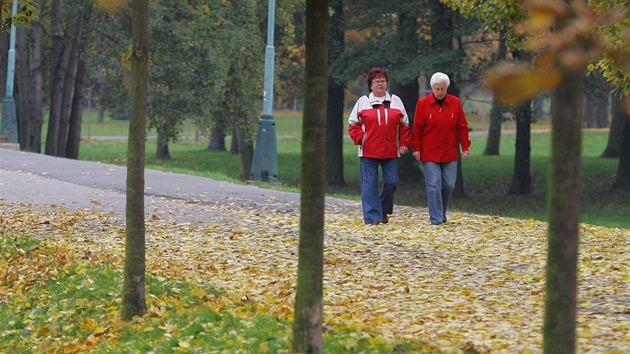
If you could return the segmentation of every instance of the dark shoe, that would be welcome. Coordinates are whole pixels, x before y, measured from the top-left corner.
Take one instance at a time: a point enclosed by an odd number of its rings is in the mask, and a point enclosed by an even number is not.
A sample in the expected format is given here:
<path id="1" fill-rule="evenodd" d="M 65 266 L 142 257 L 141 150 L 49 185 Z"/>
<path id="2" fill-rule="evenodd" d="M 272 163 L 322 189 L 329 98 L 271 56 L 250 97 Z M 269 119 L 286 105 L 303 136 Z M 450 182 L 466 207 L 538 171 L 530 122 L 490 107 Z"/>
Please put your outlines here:
<path id="1" fill-rule="evenodd" d="M 382 221 L 384 224 L 388 223 L 388 215 L 384 213 L 383 215 L 382 213 Z"/>
<path id="2" fill-rule="evenodd" d="M 374 221 L 376 222 L 372 222 L 372 223 L 368 225 L 375 226 L 380 224 L 380 222 L 376 221 Z"/>

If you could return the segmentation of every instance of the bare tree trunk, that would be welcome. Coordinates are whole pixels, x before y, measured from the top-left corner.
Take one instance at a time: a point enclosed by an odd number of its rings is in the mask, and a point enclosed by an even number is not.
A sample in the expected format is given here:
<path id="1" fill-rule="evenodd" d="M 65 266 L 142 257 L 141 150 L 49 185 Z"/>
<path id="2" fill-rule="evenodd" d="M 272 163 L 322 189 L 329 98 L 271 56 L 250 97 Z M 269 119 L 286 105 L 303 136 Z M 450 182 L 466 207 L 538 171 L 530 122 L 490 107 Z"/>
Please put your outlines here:
<path id="1" fill-rule="evenodd" d="M 232 137 L 231 142 L 230 153 L 234 154 L 238 154 L 239 152 L 239 140 L 240 138 L 238 133 L 237 128 L 234 128 L 232 132 Z"/>
<path id="2" fill-rule="evenodd" d="M 243 181 L 251 180 L 251 170 L 253 161 L 254 149 L 253 141 L 250 141 L 242 136 L 240 131 L 237 126 L 237 128 L 235 128 L 236 132 L 238 148 L 238 152 L 240 156 L 241 169 L 240 176 Z"/>
<path id="3" fill-rule="evenodd" d="M 500 146 L 501 132 L 503 120 L 504 107 L 501 106 L 498 101 L 493 99 L 492 106 L 490 112 L 490 119 L 488 133 L 488 137 L 483 155 L 490 156 L 498 156 L 500 152 Z M 505 39 L 508 30 L 502 30 L 500 34 L 497 55 L 497 60 L 502 60 L 506 59 L 507 53 L 507 47 Z"/>
<path id="4" fill-rule="evenodd" d="M 619 157 L 623 138 L 623 130 L 628 114 L 622 104 L 622 98 L 618 95 L 613 95 L 612 100 L 612 120 L 610 125 L 608 142 L 606 148 L 600 157 L 613 158 Z"/>
<path id="5" fill-rule="evenodd" d="M 57 156 L 57 151 L 58 143 L 61 108 L 62 103 L 60 93 L 63 88 L 63 69 L 67 66 L 64 62 L 63 53 L 63 40 L 60 15 L 61 7 L 61 0 L 52 0 L 51 11 L 51 37 L 52 45 L 50 58 L 51 62 L 50 67 L 50 98 L 48 127 L 45 150 L 45 155 Z"/>
<path id="6" fill-rule="evenodd" d="M 516 119 L 516 140 L 514 164 L 514 171 L 511 186 L 507 194 L 518 195 L 526 195 L 531 193 L 532 189 L 531 168 L 531 110 L 531 100 L 516 109 L 515 113 Z"/>
<path id="7" fill-rule="evenodd" d="M 225 134 L 223 129 L 216 123 L 211 129 L 208 150 L 213 151 L 226 151 L 225 140 Z"/>
<path id="8" fill-rule="evenodd" d="M 156 159 L 161 160 L 169 160 L 171 159 L 169 150 L 168 145 L 168 140 L 165 138 L 163 133 L 159 132 L 159 129 L 158 132 L 156 142 Z"/>
<path id="9" fill-rule="evenodd" d="M 344 84 L 329 77 L 328 88 L 327 122 L 326 179 L 328 186 L 341 186 L 345 185 L 344 172 L 343 149 L 344 121 Z M 330 36 L 329 65 L 335 61 L 343 52 L 345 46 L 344 25 L 343 0 L 332 0 L 331 5 L 334 12 L 330 18 Z"/>
<path id="10" fill-rule="evenodd" d="M 81 136 L 81 132 L 83 108 L 85 81 L 87 71 L 86 62 L 82 59 L 78 61 L 72 106 L 69 123 L 67 144 L 65 150 L 65 157 L 73 159 L 79 159 L 79 151 Z"/>
<path id="11" fill-rule="evenodd" d="M 626 116 L 624 120 L 623 135 L 620 154 L 619 158 L 619 162 L 618 169 L 615 182 L 614 187 L 625 191 L 630 191 L 630 113 L 626 111 Z"/>
<path id="12" fill-rule="evenodd" d="M 545 310 L 543 340 L 545 353 L 570 354 L 575 353 L 576 343 L 577 272 L 581 177 L 582 95 L 582 75 L 580 71 L 564 73 L 561 83 L 553 92 L 555 104 L 552 113 L 552 147 L 550 163 L 548 205 L 548 251 L 546 273 Z"/>
<path id="13" fill-rule="evenodd" d="M 326 176 L 326 138 L 328 78 L 329 18 L 327 0 L 306 0 L 305 50 L 304 101 L 304 119 L 303 123 L 301 191 L 299 247 L 298 252 L 298 273 L 293 330 L 293 351 L 304 353 L 322 353 L 323 349 L 322 337 L 323 315 L 323 269 L 324 223 Z"/>
<path id="14" fill-rule="evenodd" d="M 145 294 L 145 251 L 144 196 L 144 171 L 147 103 L 148 61 L 148 0 L 134 0 L 131 6 L 133 7 L 132 24 L 131 86 L 131 108 L 127 160 L 126 203 L 126 231 L 124 277 L 122 296 L 122 316 L 129 319 L 135 316 L 142 316 L 147 312 Z"/>
<path id="15" fill-rule="evenodd" d="M 61 157 L 65 156 L 67 143 L 70 117 L 74 93 L 77 67 L 78 63 L 78 43 L 74 39 L 66 49 L 69 53 L 68 64 L 65 69 L 63 88 L 61 100 L 62 100 L 61 109 L 59 117 L 58 139 L 57 156 Z"/>

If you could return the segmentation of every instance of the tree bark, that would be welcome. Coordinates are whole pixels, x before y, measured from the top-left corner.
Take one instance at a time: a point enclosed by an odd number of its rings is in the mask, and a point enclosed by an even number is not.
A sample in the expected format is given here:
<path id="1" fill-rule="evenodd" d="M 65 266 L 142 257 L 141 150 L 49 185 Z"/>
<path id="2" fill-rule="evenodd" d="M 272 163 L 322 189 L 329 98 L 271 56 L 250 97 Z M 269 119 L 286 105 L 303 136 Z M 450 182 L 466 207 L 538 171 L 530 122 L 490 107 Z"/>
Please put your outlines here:
<path id="1" fill-rule="evenodd" d="M 515 147 L 514 170 L 511 186 L 507 194 L 516 195 L 526 195 L 531 193 L 532 189 L 531 168 L 531 122 L 532 118 L 531 105 L 531 100 L 516 109 L 515 113 L 516 119 L 516 138 Z"/>
<path id="2" fill-rule="evenodd" d="M 18 116 L 20 149 L 26 151 L 40 153 L 42 146 L 41 138 L 42 134 L 43 114 L 43 74 L 41 58 L 41 46 L 42 26 L 39 19 L 34 19 L 30 28 L 18 28 L 16 34 L 16 56 L 17 60 L 16 71 L 18 78 L 16 88 L 18 107 Z M 41 0 L 33 4 L 41 9 Z"/>
<path id="3" fill-rule="evenodd" d="M 550 164 L 548 204 L 548 249 L 546 275 L 545 308 L 543 339 L 545 353 L 575 353 L 576 344 L 577 271 L 581 178 L 582 94 L 582 72 L 565 72 L 560 84 L 554 91 L 554 105 L 552 113 L 552 147 Z"/>
<path id="4" fill-rule="evenodd" d="M 145 235 L 144 212 L 144 175 L 147 99 L 148 67 L 148 0 L 134 0 L 131 6 L 133 7 L 132 24 L 131 86 L 131 105 L 127 159 L 126 202 L 126 232 L 124 278 L 122 297 L 122 317 L 129 319 L 135 316 L 142 316 L 147 312 L 145 294 Z"/>
<path id="5" fill-rule="evenodd" d="M 61 24 L 61 0 L 52 0 L 51 11 L 51 39 L 52 45 L 50 59 L 50 97 L 48 127 L 45 150 L 45 155 L 57 156 L 60 116 L 62 102 L 60 93 L 63 88 L 63 71 L 61 68 L 66 66 L 63 59 L 63 40 Z"/>
<path id="6" fill-rule="evenodd" d="M 611 158 L 616 158 L 620 156 L 621 147 L 622 143 L 624 126 L 628 116 L 628 113 L 622 105 L 622 98 L 618 95 L 613 95 L 612 100 L 612 118 L 609 131 L 609 136 L 606 148 L 600 157 Z"/>
<path id="7" fill-rule="evenodd" d="M 216 123 L 211 129 L 208 150 L 213 151 L 226 151 L 225 140 L 225 135 L 223 129 Z"/>
<path id="8" fill-rule="evenodd" d="M 626 110 L 626 116 L 624 120 L 623 135 L 620 154 L 619 159 L 619 163 L 614 188 L 626 191 L 630 191 L 630 115 Z"/>
<path id="9" fill-rule="evenodd" d="M 500 153 L 500 143 L 503 118 L 503 114 L 505 109 L 497 100 L 493 100 L 492 106 L 490 112 L 490 119 L 488 132 L 488 136 L 485 149 L 483 155 L 490 156 L 498 156 Z M 505 29 L 501 31 L 499 38 L 499 43 L 497 53 L 497 60 L 505 60 L 507 56 L 507 47 L 505 39 L 507 35 L 507 30 Z"/>
<path id="10" fill-rule="evenodd" d="M 57 141 L 58 145 L 56 149 L 56 156 L 62 157 L 65 156 L 68 136 L 69 132 L 69 124 L 74 92 L 78 59 L 78 44 L 74 39 L 66 49 L 68 52 L 68 61 L 63 74 L 64 80 L 61 101 L 61 110 L 59 116 L 58 136 Z"/>
<path id="11" fill-rule="evenodd" d="M 345 185 L 344 172 L 343 149 L 344 123 L 344 86 L 342 82 L 338 82 L 332 78 L 329 78 L 328 87 L 326 152 L 326 181 L 328 186 L 341 186 Z M 332 0 L 331 5 L 333 13 L 330 17 L 330 38 L 329 65 L 335 61 L 343 52 L 345 45 L 343 13 L 343 0 Z"/>
<path id="12" fill-rule="evenodd" d="M 168 141 L 161 132 L 158 131 L 156 142 L 156 159 L 161 160 L 169 160 L 171 159 L 169 150 Z"/>
<path id="13" fill-rule="evenodd" d="M 253 161 L 254 149 L 254 145 L 252 140 L 242 137 L 240 129 L 235 128 L 237 138 L 236 139 L 238 146 L 238 152 L 240 159 L 240 165 L 241 169 L 240 174 L 241 180 L 246 181 L 251 179 L 251 170 Z"/>
<path id="14" fill-rule="evenodd" d="M 238 154 L 239 152 L 239 136 L 237 128 L 235 126 L 232 131 L 232 136 L 230 149 L 230 153 L 234 154 Z"/>
<path id="15" fill-rule="evenodd" d="M 304 101 L 304 116 L 303 120 L 301 192 L 299 249 L 298 250 L 298 273 L 293 330 L 293 351 L 304 353 L 323 353 L 322 336 L 323 314 L 323 268 L 324 222 L 326 178 L 326 139 L 328 76 L 329 20 L 327 0 L 306 0 L 305 50 Z"/>
<path id="16" fill-rule="evenodd" d="M 79 157 L 79 152 L 81 136 L 81 132 L 83 108 L 85 81 L 87 71 L 86 62 L 82 59 L 77 63 L 76 79 L 74 83 L 74 94 L 72 100 L 72 105 L 69 120 L 68 136 L 65 151 L 65 158 L 78 159 Z"/>

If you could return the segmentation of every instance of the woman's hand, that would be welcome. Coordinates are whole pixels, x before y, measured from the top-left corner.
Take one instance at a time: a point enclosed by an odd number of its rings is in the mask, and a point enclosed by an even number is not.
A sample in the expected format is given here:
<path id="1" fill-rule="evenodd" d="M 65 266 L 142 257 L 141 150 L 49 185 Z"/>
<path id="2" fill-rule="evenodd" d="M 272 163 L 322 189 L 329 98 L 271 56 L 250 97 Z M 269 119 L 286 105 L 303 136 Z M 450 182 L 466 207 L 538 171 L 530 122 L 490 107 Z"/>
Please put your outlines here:
<path id="1" fill-rule="evenodd" d="M 463 159 L 467 158 L 469 155 L 469 151 L 463 151 L 462 156 Z"/>
<path id="2" fill-rule="evenodd" d="M 403 155 L 408 151 L 408 147 L 405 146 L 401 146 L 399 149 L 400 154 Z"/>
<path id="3" fill-rule="evenodd" d="M 420 151 L 414 151 L 413 154 L 414 158 L 419 161 L 421 161 L 421 155 Z"/>

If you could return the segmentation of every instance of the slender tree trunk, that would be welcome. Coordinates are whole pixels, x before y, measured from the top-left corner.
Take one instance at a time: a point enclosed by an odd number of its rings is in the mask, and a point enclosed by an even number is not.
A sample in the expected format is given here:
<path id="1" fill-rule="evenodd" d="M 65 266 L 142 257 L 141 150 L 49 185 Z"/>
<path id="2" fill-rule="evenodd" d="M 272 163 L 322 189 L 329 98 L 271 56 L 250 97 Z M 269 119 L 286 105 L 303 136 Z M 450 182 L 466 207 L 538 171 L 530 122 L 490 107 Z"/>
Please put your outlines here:
<path id="1" fill-rule="evenodd" d="M 612 100 L 612 120 L 610 125 L 608 142 L 606 148 L 600 157 L 611 158 L 616 158 L 620 156 L 621 147 L 623 138 L 623 131 L 625 123 L 629 115 L 622 104 L 622 98 L 618 95 L 613 95 Z"/>
<path id="2" fill-rule="evenodd" d="M 70 116 L 74 93 L 77 67 L 78 63 L 78 44 L 76 40 L 73 40 L 65 50 L 69 51 L 67 65 L 64 71 L 64 80 L 61 100 L 62 102 L 59 117 L 58 140 L 58 145 L 56 149 L 56 156 L 62 157 L 65 156 L 69 131 Z"/>
<path id="3" fill-rule="evenodd" d="M 548 210 L 549 223 L 548 228 L 548 251 L 546 273 L 545 310 L 543 338 L 545 353 L 564 354 L 575 353 L 576 345 L 577 270 L 581 179 L 582 94 L 582 72 L 565 72 L 560 84 L 553 93 L 555 103 L 552 113 L 552 146 L 549 179 Z"/>
<path id="4" fill-rule="evenodd" d="M 16 85 L 16 96 L 19 129 L 19 141 L 21 150 L 39 153 L 41 152 L 41 141 L 43 117 L 43 106 L 41 48 L 41 40 L 42 28 L 40 20 L 36 19 L 31 24 L 31 28 L 17 28 L 16 37 L 16 73 L 18 79 Z M 40 2 L 36 2 L 35 5 L 41 8 Z"/>
<path id="5" fill-rule="evenodd" d="M 517 108 L 515 112 L 516 118 L 516 137 L 515 148 L 514 171 L 511 186 L 507 194 L 518 195 L 526 195 L 531 193 L 532 189 L 531 168 L 530 170 L 531 160 L 531 100 Z"/>
<path id="6" fill-rule="evenodd" d="M 239 136 L 236 126 L 232 131 L 232 136 L 230 149 L 230 153 L 234 154 L 238 154 L 239 152 Z"/>
<path id="7" fill-rule="evenodd" d="M 135 316 L 141 316 L 146 313 L 145 284 L 145 235 L 144 212 L 144 171 L 147 103 L 148 61 L 148 0 L 135 0 L 131 3 L 133 8 L 132 23 L 131 87 L 131 109 L 127 158 L 126 205 L 126 232 L 124 278 L 122 297 L 122 316 L 129 319 Z"/>
<path id="8" fill-rule="evenodd" d="M 403 182 L 423 184 L 422 183 L 424 176 L 418 162 L 410 152 L 401 156 L 399 163 L 399 170 L 400 180 Z M 402 101 L 410 120 L 410 127 L 413 127 L 413 122 L 415 106 L 418 100 L 419 84 L 417 79 L 404 84 L 396 85 L 396 91 Z"/>
<path id="9" fill-rule="evenodd" d="M 345 185 L 344 172 L 343 149 L 344 123 L 344 86 L 342 82 L 338 82 L 332 78 L 329 78 L 328 89 L 327 121 L 326 164 L 326 180 L 328 186 L 341 186 Z M 329 66 L 343 53 L 345 45 L 344 26 L 343 0 L 331 0 L 331 6 L 333 13 L 330 17 L 330 35 Z"/>
<path id="10" fill-rule="evenodd" d="M 72 103 L 72 108 L 70 114 L 67 144 L 65 150 L 65 157 L 73 159 L 79 159 L 79 152 L 81 136 L 81 132 L 83 108 L 85 81 L 87 71 L 86 62 L 81 59 L 78 63 L 77 67 L 73 98 Z"/>
<path id="11" fill-rule="evenodd" d="M 304 101 L 304 122 L 303 120 L 300 226 L 298 257 L 298 273 L 293 330 L 293 351 L 303 353 L 322 353 L 323 349 L 322 337 L 323 315 L 323 263 L 326 168 L 326 114 L 328 82 L 329 14 L 328 0 L 306 0 L 305 50 Z"/>
<path id="12" fill-rule="evenodd" d="M 630 191 L 630 114 L 626 111 L 626 117 L 624 121 L 623 135 L 620 154 L 619 159 L 619 163 L 614 188 L 619 189 L 626 191 Z"/>
<path id="13" fill-rule="evenodd" d="M 241 170 L 240 174 L 241 180 L 246 181 L 251 179 L 251 170 L 253 161 L 254 149 L 253 141 L 251 141 L 243 137 L 239 127 L 235 128 L 237 136 L 238 150 L 241 166 Z"/>
<path id="14" fill-rule="evenodd" d="M 483 155 L 490 156 L 497 156 L 500 154 L 500 150 L 501 128 L 502 128 L 504 108 L 497 100 L 493 100 L 492 106 L 490 112 L 490 119 L 488 132 L 488 136 L 485 149 Z M 499 37 L 499 44 L 497 54 L 497 60 L 505 60 L 507 55 L 507 47 L 505 39 L 507 35 L 507 30 L 502 30 Z"/>
<path id="15" fill-rule="evenodd" d="M 50 98 L 48 127 L 45 150 L 45 155 L 57 156 L 57 152 L 59 132 L 60 117 L 62 101 L 60 93 L 63 89 L 63 68 L 65 69 L 64 61 L 62 57 L 63 53 L 63 36 L 61 25 L 62 22 L 60 14 L 61 8 L 61 0 L 52 0 L 51 11 L 51 39 L 52 45 L 50 58 L 51 62 L 50 67 Z"/>

